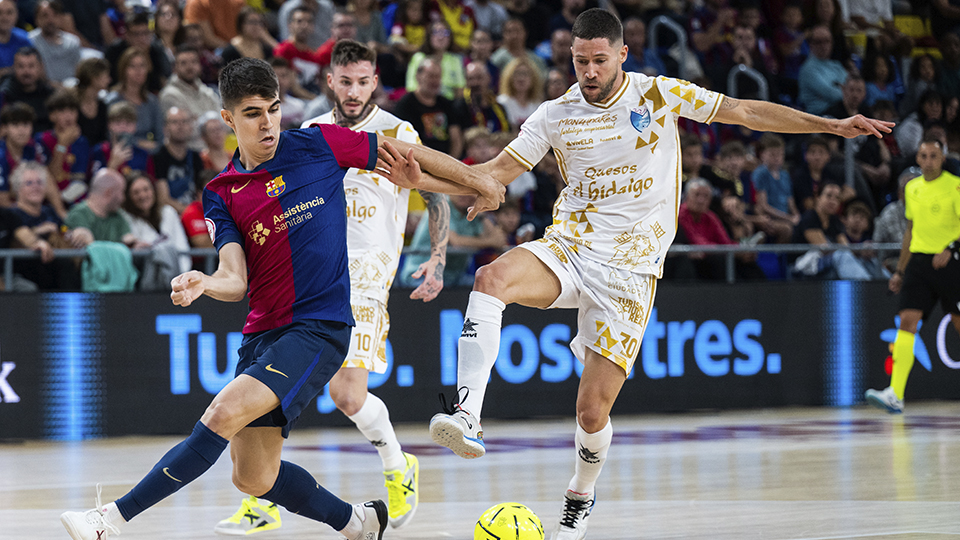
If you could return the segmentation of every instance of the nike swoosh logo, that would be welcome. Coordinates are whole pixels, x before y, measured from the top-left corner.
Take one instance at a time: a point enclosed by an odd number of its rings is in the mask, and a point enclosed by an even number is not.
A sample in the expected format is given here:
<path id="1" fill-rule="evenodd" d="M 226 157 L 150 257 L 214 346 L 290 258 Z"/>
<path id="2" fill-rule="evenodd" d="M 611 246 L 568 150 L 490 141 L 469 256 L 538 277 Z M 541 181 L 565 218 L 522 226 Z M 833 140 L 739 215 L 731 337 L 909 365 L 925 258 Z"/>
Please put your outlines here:
<path id="1" fill-rule="evenodd" d="M 244 185 L 239 187 L 240 188 L 234 187 L 231 188 L 231 193 L 235 194 L 242 190 L 247 185 L 253 180 L 249 179 Z"/>
<path id="2" fill-rule="evenodd" d="M 173 476 L 168 472 L 169 468 L 165 466 L 162 471 L 167 476 L 177 482 L 182 483 L 182 481 L 178 479 Z"/>
<path id="3" fill-rule="evenodd" d="M 271 363 L 265 367 L 267 371 L 279 374 L 285 377 L 285 378 L 289 378 L 287 375 L 280 371 L 273 368 Z"/>

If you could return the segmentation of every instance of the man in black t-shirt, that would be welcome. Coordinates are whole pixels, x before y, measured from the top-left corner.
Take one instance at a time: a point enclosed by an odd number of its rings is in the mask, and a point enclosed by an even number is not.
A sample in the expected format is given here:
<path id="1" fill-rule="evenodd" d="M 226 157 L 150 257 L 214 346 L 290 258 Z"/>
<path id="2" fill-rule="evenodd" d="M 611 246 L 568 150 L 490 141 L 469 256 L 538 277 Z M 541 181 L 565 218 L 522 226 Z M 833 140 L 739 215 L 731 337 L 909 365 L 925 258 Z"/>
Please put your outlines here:
<path id="1" fill-rule="evenodd" d="M 194 119 L 186 109 L 172 107 L 165 113 L 165 143 L 154 156 L 154 171 L 157 179 L 158 193 L 181 214 L 186 207 L 193 201 L 198 190 L 197 182 L 203 168 L 202 161 L 198 153 L 188 147 L 192 135 Z"/>
<path id="2" fill-rule="evenodd" d="M 47 263 L 53 260 L 54 255 L 51 245 L 33 233 L 29 227 L 25 226 L 15 212 L 9 209 L 0 207 L 0 249 L 19 248 L 25 248 L 39 251 L 42 263 Z M 0 291 L 30 292 L 37 290 L 37 285 L 16 274 L 12 283 L 5 283 L 2 275 L 0 275 Z"/>
<path id="3" fill-rule="evenodd" d="M 836 278 L 850 280 L 870 280 L 872 276 L 859 259 L 848 249 L 837 249 L 836 246 L 849 246 L 843 225 L 837 213 L 841 205 L 842 189 L 840 185 L 833 183 L 826 183 L 821 185 L 815 201 L 814 208 L 803 213 L 800 221 L 795 228 L 792 243 L 799 244 L 808 244 L 825 247 L 833 246 L 834 251 L 823 251 L 811 250 L 796 260 L 795 273 L 812 277 L 827 278 Z"/>
<path id="4" fill-rule="evenodd" d="M 398 117 L 411 123 L 420 136 L 422 142 L 425 146 L 458 158 L 462 155 L 463 149 L 462 123 L 451 101 L 439 95 L 441 83 L 441 66 L 428 57 L 419 65 L 416 74 L 417 88 L 414 92 L 406 94 L 398 103 L 394 113 Z"/>

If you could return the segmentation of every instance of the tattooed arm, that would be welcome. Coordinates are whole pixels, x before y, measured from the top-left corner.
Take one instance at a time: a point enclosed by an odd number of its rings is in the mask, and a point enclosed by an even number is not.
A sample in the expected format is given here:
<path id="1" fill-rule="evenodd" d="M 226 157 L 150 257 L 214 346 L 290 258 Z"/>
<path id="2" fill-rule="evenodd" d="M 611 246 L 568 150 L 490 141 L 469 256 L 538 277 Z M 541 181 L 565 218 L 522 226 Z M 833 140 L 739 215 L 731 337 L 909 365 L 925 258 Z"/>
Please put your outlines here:
<path id="1" fill-rule="evenodd" d="M 803 112 L 781 105 L 769 102 L 744 99 L 736 99 L 724 96 L 713 121 L 728 124 L 742 125 L 755 131 L 765 131 L 783 133 L 828 133 L 848 138 L 852 138 L 861 135 L 873 135 L 880 138 L 883 133 L 890 133 L 893 123 L 873 119 L 858 115 L 843 119 L 828 119 Z"/>
<path id="2" fill-rule="evenodd" d="M 421 265 L 411 277 L 416 278 L 425 277 L 423 283 L 409 295 L 411 299 L 421 299 L 425 302 L 429 302 L 437 296 L 443 287 L 443 273 L 445 266 L 446 251 L 449 238 L 450 211 L 446 196 L 429 192 L 420 192 L 426 203 L 429 222 L 429 231 L 431 242 L 431 255 L 429 260 Z"/>

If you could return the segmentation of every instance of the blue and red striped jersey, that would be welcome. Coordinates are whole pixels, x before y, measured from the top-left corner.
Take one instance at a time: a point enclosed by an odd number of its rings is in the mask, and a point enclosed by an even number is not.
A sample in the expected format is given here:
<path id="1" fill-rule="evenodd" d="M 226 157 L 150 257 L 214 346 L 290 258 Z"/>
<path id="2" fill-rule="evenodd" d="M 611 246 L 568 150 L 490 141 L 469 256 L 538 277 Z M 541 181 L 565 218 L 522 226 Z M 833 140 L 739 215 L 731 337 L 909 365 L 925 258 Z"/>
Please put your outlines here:
<path id="1" fill-rule="evenodd" d="M 203 195 L 204 216 L 212 239 L 217 250 L 231 242 L 239 243 L 244 249 L 248 270 L 249 311 L 243 333 L 252 333 L 272 329 L 301 319 L 316 319 L 354 324 L 350 303 L 346 239 L 347 218 L 343 178 L 348 168 L 375 169 L 377 156 L 377 137 L 330 124 L 305 129 L 284 131 L 280 135 L 274 157 L 250 171 L 243 169 L 237 153 L 226 168 L 205 187 Z"/>

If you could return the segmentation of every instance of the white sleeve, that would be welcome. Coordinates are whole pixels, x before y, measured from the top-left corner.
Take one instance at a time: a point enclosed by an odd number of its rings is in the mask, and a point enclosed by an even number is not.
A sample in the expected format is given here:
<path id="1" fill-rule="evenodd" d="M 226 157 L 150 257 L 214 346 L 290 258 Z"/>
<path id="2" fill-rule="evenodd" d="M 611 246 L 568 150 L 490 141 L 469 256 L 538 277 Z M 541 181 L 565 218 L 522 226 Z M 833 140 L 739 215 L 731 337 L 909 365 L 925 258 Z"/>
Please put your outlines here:
<path id="1" fill-rule="evenodd" d="M 398 126 L 396 138 L 401 141 L 416 144 L 422 144 L 421 140 L 418 134 L 410 122 L 404 121 Z"/>
<path id="2" fill-rule="evenodd" d="M 656 78 L 652 87 L 644 96 L 653 99 L 655 110 L 660 105 L 665 107 L 672 113 L 701 123 L 711 123 L 723 99 L 723 95 L 680 79 L 661 77 Z"/>
<path id="3" fill-rule="evenodd" d="M 538 108 L 522 125 L 518 137 L 508 144 L 504 151 L 516 160 L 528 170 L 531 170 L 550 149 L 549 135 L 547 115 L 547 108 L 551 102 L 544 102 Z"/>

